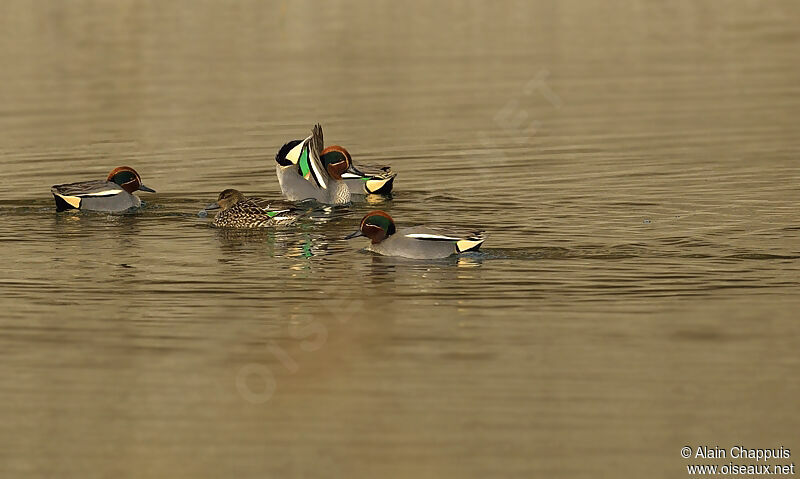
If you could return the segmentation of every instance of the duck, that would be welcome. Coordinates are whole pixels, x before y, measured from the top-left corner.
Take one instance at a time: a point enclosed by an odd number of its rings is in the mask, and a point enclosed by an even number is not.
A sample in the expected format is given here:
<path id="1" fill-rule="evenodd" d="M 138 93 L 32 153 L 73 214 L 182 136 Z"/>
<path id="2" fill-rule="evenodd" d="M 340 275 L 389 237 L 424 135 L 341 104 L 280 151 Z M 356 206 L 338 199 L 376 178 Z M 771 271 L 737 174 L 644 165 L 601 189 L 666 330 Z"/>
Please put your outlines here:
<path id="1" fill-rule="evenodd" d="M 388 195 L 391 193 L 396 173 L 392 172 L 391 167 L 387 166 L 376 166 L 362 165 L 359 169 L 354 165 L 351 155 L 344 147 L 337 145 L 332 145 L 323 150 L 321 157 L 324 166 L 333 165 L 341 161 L 346 161 L 349 167 L 341 176 L 350 191 L 351 195 L 368 195 L 372 194 L 383 195 Z"/>
<path id="2" fill-rule="evenodd" d="M 478 250 L 485 240 L 484 231 L 453 231 L 434 227 L 420 226 L 397 228 L 392 217 L 384 211 L 376 210 L 368 213 L 363 217 L 358 230 L 344 238 L 349 239 L 364 236 L 371 240 L 366 249 L 375 253 L 386 256 L 395 256 L 416 259 L 436 259 Z"/>
<path id="3" fill-rule="evenodd" d="M 285 198 L 291 201 L 299 201 L 312 199 L 320 203 L 332 205 L 348 204 L 351 200 L 350 190 L 341 176 L 349 167 L 348 161 L 346 157 L 337 161 L 330 159 L 324 166 L 321 157 L 324 151 L 323 132 L 321 125 L 317 124 L 312 130 L 312 134 L 304 140 L 293 140 L 283 146 L 276 155 L 276 172 L 282 192 Z"/>
<path id="4" fill-rule="evenodd" d="M 140 176 L 133 168 L 126 166 L 121 166 L 113 169 L 105 180 L 92 180 L 51 186 L 51 192 L 54 196 L 57 212 L 73 209 L 90 211 L 117 212 L 125 211 L 141 207 L 142 201 L 132 192 L 139 191 L 155 193 L 155 190 L 143 185 Z"/>
<path id="5" fill-rule="evenodd" d="M 316 124 L 312 131 L 312 135 L 304 140 L 293 140 L 283 145 L 276 155 L 276 171 L 283 195 L 289 200 L 294 201 L 313 199 L 321 203 L 336 205 L 350 203 L 352 195 L 387 194 L 391 191 L 395 175 L 389 167 L 371 167 L 365 172 L 354 167 L 350 153 L 344 148 L 338 145 L 334 145 L 324 148 L 322 125 Z"/>
<path id="6" fill-rule="evenodd" d="M 225 189 L 218 196 L 217 201 L 206 206 L 204 210 L 214 210 L 219 209 L 220 211 L 215 217 L 212 224 L 217 227 L 232 228 L 261 228 L 292 224 L 308 212 L 294 206 L 257 197 L 247 197 L 236 189 Z"/>

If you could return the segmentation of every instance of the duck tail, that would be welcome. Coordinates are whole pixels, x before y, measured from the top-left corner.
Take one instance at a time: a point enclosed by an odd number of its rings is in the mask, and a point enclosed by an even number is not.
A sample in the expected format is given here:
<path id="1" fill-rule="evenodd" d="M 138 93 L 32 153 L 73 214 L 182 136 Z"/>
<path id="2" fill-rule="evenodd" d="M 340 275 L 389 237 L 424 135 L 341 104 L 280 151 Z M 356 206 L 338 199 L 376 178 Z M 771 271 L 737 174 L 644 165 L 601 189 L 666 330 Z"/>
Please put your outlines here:
<path id="1" fill-rule="evenodd" d="M 73 197 L 63 197 L 57 193 L 53 193 L 56 205 L 56 211 L 59 212 L 72 209 L 80 209 L 80 199 Z"/>
<path id="2" fill-rule="evenodd" d="M 475 231 L 466 238 L 460 240 L 456 242 L 456 248 L 458 253 L 462 253 L 472 251 L 478 251 L 481 246 L 485 240 L 485 235 L 483 231 Z"/>
<path id="3" fill-rule="evenodd" d="M 393 172 L 388 174 L 379 176 L 374 176 L 368 179 L 365 184 L 365 189 L 368 194 L 386 194 L 390 193 L 393 187 L 393 182 L 396 176 Z"/>

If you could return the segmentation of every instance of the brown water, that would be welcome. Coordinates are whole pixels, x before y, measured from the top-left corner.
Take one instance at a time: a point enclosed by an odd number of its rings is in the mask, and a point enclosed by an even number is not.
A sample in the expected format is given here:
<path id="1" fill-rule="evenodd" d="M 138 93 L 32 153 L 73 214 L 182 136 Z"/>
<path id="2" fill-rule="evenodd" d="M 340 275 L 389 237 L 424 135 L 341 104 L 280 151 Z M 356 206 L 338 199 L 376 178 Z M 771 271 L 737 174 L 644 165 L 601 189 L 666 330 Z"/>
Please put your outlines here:
<path id="1" fill-rule="evenodd" d="M 800 237 L 800 86 L 798 6 L 795 2 L 381 2 L 5 1 L 0 5 L 0 219 L 0 477 L 687 477 L 682 445 L 788 447 L 800 452 L 798 413 Z M 327 141 L 346 145 L 357 162 L 389 162 L 399 174 L 393 199 L 362 201 L 284 231 L 242 235 L 216 231 L 197 212 L 226 187 L 278 198 L 273 156 L 284 141 L 304 137 L 316 121 L 323 123 Z M 389 211 L 400 224 L 479 225 L 489 233 L 483 253 L 460 259 L 426 262 L 399 261 L 359 252 L 362 243 L 341 240 L 373 206 Z M 48 188 L 54 183 L 101 178 L 121 163 L 134 166 L 158 195 L 141 194 L 148 206 L 139 215 L 56 214 Z"/>

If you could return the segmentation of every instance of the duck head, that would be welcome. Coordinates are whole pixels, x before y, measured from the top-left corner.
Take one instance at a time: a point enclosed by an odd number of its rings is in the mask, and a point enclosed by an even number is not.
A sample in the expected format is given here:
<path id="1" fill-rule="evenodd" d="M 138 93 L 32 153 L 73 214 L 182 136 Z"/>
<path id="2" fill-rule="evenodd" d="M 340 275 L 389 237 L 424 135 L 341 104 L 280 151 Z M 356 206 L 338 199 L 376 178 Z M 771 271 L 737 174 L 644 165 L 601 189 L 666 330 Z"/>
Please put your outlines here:
<path id="1" fill-rule="evenodd" d="M 379 243 L 396 232 L 396 228 L 393 219 L 386 213 L 379 210 L 375 210 L 364 216 L 360 223 L 359 230 L 347 236 L 345 239 L 350 239 L 361 236 L 369 238 L 373 244 Z"/>
<path id="2" fill-rule="evenodd" d="M 114 168 L 107 177 L 107 181 L 115 183 L 130 194 L 137 190 L 154 193 L 156 191 L 142 184 L 141 179 L 137 172 L 132 168 L 125 166 Z"/>
<path id="3" fill-rule="evenodd" d="M 338 180 L 342 180 L 342 175 L 352 167 L 352 158 L 348 151 L 342 147 L 337 145 L 333 145 L 326 148 L 322 151 L 321 158 L 323 164 L 331 178 Z"/>
<path id="4" fill-rule="evenodd" d="M 216 202 L 212 203 L 205 207 L 205 210 L 210 210 L 219 209 L 224 210 L 228 209 L 240 201 L 244 200 L 246 198 L 242 193 L 235 189 L 225 189 L 219 194 Z"/>

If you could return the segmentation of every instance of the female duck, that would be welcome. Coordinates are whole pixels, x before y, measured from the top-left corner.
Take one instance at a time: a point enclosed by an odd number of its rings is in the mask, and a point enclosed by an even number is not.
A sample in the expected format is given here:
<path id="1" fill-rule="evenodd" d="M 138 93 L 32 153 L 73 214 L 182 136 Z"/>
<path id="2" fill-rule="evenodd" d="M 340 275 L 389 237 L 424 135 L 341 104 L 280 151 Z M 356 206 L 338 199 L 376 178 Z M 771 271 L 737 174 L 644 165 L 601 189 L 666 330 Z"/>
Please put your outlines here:
<path id="1" fill-rule="evenodd" d="M 236 189 L 226 189 L 220 193 L 216 202 L 206 206 L 206 210 L 220 209 L 213 222 L 213 226 L 235 228 L 260 228 L 292 224 L 307 212 L 287 205 L 279 205 L 274 202 L 270 202 L 262 198 L 253 197 L 248 198 Z"/>
<path id="2" fill-rule="evenodd" d="M 141 200 L 132 193 L 138 190 L 155 193 L 154 190 L 143 185 L 140 177 L 134 169 L 125 166 L 113 169 L 105 180 L 93 180 L 66 184 L 54 185 L 51 189 L 58 212 L 70 209 L 111 212 L 119 212 L 141 207 Z"/>
<path id="3" fill-rule="evenodd" d="M 397 256 L 415 259 L 429 259 L 442 258 L 470 251 L 477 251 L 485 239 L 482 231 L 463 232 L 453 232 L 422 226 L 417 226 L 397 229 L 393 220 L 386 212 L 376 210 L 369 213 L 362 219 L 358 230 L 344 239 L 349 239 L 360 236 L 367 236 L 371 241 L 366 250 L 388 256 Z"/>

